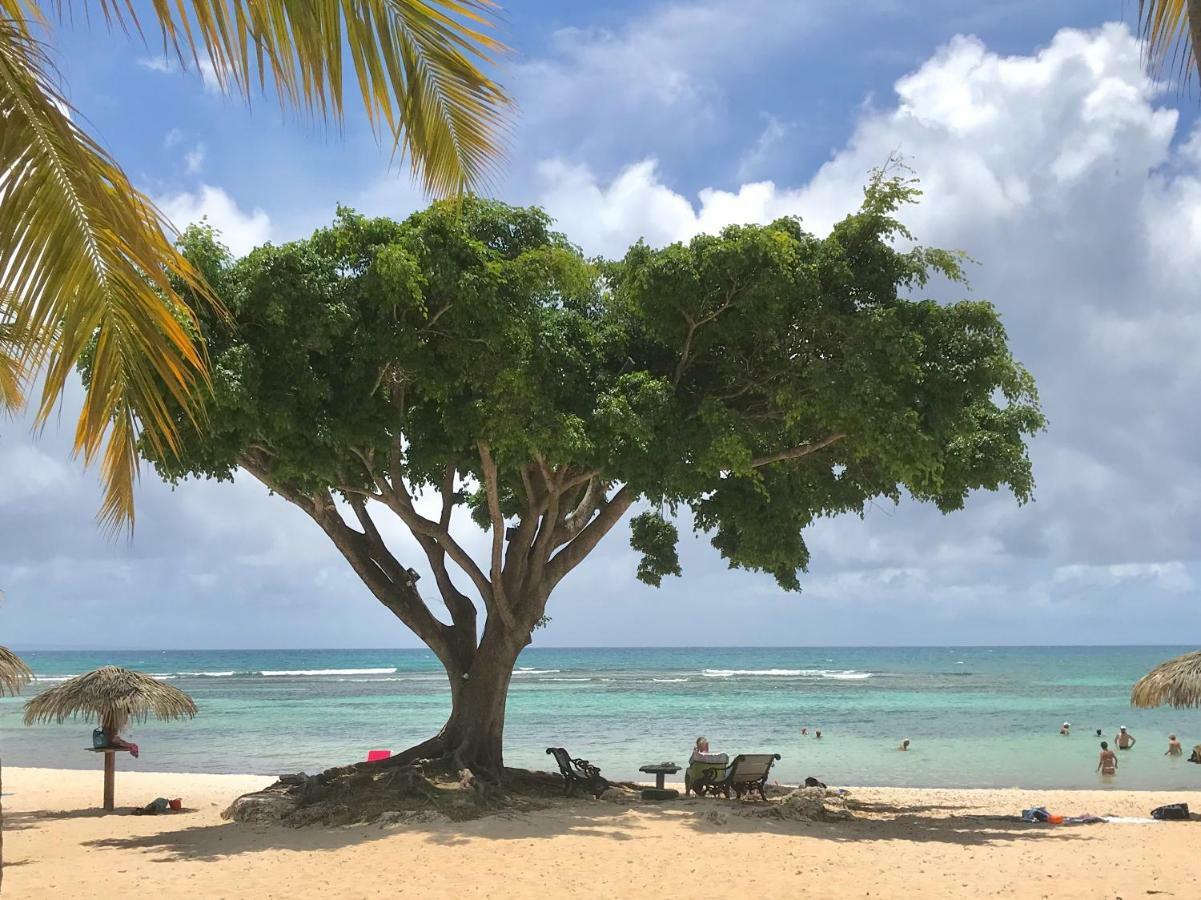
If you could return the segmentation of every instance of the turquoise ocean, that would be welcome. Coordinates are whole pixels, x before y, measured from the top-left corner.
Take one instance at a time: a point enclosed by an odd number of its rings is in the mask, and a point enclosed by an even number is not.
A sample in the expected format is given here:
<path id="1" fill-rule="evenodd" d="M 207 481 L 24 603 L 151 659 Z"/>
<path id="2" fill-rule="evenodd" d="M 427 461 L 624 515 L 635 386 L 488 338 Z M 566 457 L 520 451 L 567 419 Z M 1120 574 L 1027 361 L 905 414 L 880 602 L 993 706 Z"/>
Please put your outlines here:
<path id="1" fill-rule="evenodd" d="M 1188 747 L 1201 742 L 1201 710 L 1132 710 L 1128 700 L 1132 683 L 1156 664 L 1193 647 L 670 648 L 564 649 L 530 647 L 521 655 L 508 704 L 505 761 L 512 766 L 546 768 L 545 748 L 557 744 L 593 761 L 611 778 L 636 778 L 639 764 L 685 760 L 697 735 L 706 735 L 715 751 L 779 753 L 778 779 L 791 783 L 812 774 L 830 784 L 1034 788 L 1103 786 L 1094 772 L 1100 727 L 1108 740 L 1125 724 L 1139 741 L 1134 750 L 1122 754 L 1114 788 L 1201 789 L 1201 766 L 1162 756 L 1170 730 Z M 450 708 L 445 676 L 428 650 L 382 650 L 31 652 L 22 654 L 39 677 L 26 696 L 101 665 L 116 664 L 152 673 L 194 696 L 200 713 L 192 722 L 135 724 L 131 733 L 143 748 L 140 760 L 121 759 L 123 769 L 224 773 L 310 772 L 363 759 L 370 748 L 402 749 L 436 732 Z M 99 761 L 89 753 L 91 722 L 24 727 L 20 720 L 22 698 L 0 699 L 0 752 L 6 765 L 95 769 Z M 894 749 L 905 736 L 913 742 L 908 754 Z M 1057 734 L 1064 720 L 1073 725 L 1070 738 Z"/>

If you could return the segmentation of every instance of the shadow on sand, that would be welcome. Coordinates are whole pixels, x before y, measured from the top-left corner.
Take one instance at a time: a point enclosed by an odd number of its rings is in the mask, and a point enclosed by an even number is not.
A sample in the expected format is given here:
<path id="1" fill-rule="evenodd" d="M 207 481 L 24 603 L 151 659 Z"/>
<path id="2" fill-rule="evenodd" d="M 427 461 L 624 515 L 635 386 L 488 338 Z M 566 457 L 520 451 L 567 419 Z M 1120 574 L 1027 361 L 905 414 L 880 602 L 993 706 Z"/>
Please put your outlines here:
<path id="1" fill-rule="evenodd" d="M 168 829 L 154 834 L 96 839 L 84 845 L 96 849 L 137 849 L 160 854 L 156 861 L 182 860 L 213 861 L 239 854 L 281 849 L 316 853 L 386 839 L 397 834 L 422 834 L 433 844 L 454 846 L 480 840 L 531 840 L 569 835 L 624 841 L 637 840 L 648 824 L 669 820 L 699 834 L 748 833 L 801 836 L 838 842 L 888 842 L 897 840 L 979 846 L 1023 840 L 1077 840 L 1083 837 L 1079 828 L 1050 828 L 1008 816 L 927 814 L 961 807 L 931 806 L 896 807 L 883 804 L 862 804 L 853 819 L 833 822 L 803 822 L 739 815 L 736 802 L 706 799 L 627 807 L 596 801 L 561 801 L 535 812 L 503 813 L 463 822 L 414 823 L 388 826 L 369 825 L 293 828 L 273 825 L 221 824 Z M 721 822 L 713 822 L 706 813 L 716 811 Z"/>

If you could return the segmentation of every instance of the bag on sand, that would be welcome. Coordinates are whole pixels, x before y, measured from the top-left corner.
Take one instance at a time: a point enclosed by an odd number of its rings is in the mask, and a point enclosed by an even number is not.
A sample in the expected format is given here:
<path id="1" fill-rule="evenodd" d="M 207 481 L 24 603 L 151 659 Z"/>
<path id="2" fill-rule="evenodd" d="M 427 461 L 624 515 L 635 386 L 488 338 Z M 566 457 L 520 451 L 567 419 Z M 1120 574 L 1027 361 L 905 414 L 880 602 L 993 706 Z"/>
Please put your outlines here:
<path id="1" fill-rule="evenodd" d="M 1177 803 L 1161 806 L 1156 808 L 1151 811 L 1151 817 L 1158 820 L 1181 821 L 1190 819 L 1189 807 L 1187 803 Z"/>

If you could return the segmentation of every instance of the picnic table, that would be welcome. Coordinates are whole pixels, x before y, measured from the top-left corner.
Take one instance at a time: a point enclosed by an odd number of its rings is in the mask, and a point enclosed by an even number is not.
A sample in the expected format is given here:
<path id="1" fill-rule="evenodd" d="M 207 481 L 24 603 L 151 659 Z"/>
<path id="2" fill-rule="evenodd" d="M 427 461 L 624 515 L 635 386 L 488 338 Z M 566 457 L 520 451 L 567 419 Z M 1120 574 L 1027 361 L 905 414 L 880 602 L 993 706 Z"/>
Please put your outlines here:
<path id="1" fill-rule="evenodd" d="M 676 799 L 679 795 L 678 791 L 671 789 L 665 789 L 665 775 L 680 772 L 681 767 L 673 763 L 662 763 L 658 764 L 648 764 L 640 767 L 638 771 L 656 776 L 656 787 L 652 789 L 647 789 L 642 792 L 643 799 Z"/>

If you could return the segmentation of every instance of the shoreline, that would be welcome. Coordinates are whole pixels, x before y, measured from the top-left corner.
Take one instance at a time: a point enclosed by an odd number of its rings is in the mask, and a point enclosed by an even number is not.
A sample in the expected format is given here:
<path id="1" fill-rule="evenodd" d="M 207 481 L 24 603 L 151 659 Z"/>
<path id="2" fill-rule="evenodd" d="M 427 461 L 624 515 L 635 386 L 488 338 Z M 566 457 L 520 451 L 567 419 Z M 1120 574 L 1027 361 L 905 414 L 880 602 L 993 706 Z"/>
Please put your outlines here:
<path id="1" fill-rule="evenodd" d="M 5 767 L 5 890 L 12 897 L 94 900 L 99 883 L 107 896 L 185 896 L 335 900 L 379 896 L 418 898 L 488 898 L 503 884 L 506 897 L 632 900 L 643 897 L 781 900 L 858 897 L 912 900 L 913 896 L 1094 898 L 1100 896 L 1201 896 L 1201 879 L 1193 863 L 1201 822 L 1041 826 L 1020 821 L 1021 808 L 1040 805 L 1058 813 L 1145 817 L 1154 805 L 1183 801 L 1201 812 L 1201 791 L 848 788 L 856 803 L 852 818 L 840 821 L 791 821 L 753 815 L 766 804 L 709 798 L 623 805 L 587 798 L 553 799 L 543 809 L 508 811 L 460 822 L 415 819 L 402 824 L 292 827 L 227 823 L 219 815 L 237 795 L 267 786 L 272 776 L 117 772 L 117 814 L 100 814 L 101 775 L 98 771 Z M 126 810 L 158 796 L 183 798 L 183 812 L 157 816 L 132 816 Z"/>
<path id="2" fill-rule="evenodd" d="M 935 791 L 954 791 L 959 793 L 984 794 L 1003 792 L 1080 793 L 1155 794 L 1177 793 L 1201 795 L 1201 771 L 1198 784 L 1176 788 L 1153 788 L 1125 787 L 1119 782 L 1099 783 L 1094 787 L 1027 787 L 1020 785 L 998 786 L 969 786 L 937 784 L 915 785 L 864 784 L 829 784 L 833 788 L 840 787 L 850 791 L 926 792 Z M 274 781 L 281 775 L 290 773 L 248 773 L 179 771 L 167 769 L 124 769 L 118 767 L 117 778 L 142 776 L 240 780 L 255 779 Z M 68 773 L 75 775 L 102 771 L 101 766 L 55 767 L 3 764 L 3 774 L 22 772 Z M 772 779 L 771 783 L 781 788 L 791 789 L 800 786 L 798 782 Z M 632 779 L 612 779 L 649 787 L 654 787 L 654 780 Z M 664 786 L 683 791 L 684 781 L 667 778 Z M 552 773 L 552 768 L 537 770 Z M 1201 813 L 1201 801 L 1197 811 Z"/>

